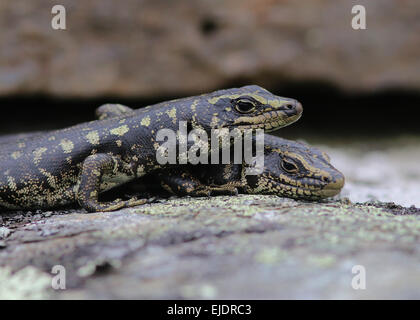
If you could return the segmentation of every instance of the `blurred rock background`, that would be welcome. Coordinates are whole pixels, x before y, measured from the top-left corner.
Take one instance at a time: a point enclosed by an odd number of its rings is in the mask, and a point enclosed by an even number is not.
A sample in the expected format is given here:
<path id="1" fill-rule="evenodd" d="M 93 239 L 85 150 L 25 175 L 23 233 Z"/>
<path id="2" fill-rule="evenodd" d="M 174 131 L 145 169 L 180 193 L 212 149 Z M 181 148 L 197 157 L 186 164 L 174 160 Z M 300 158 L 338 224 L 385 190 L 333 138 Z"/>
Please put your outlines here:
<path id="1" fill-rule="evenodd" d="M 257 82 L 275 88 L 273 81 L 281 82 L 323 81 L 346 90 L 370 91 L 391 88 L 420 88 L 420 3 L 414 0 L 351 1 L 345 0 L 319 0 L 307 2 L 280 0 L 180 0 L 176 1 L 156 0 L 129 0 L 122 2 L 109 0 L 59 1 L 67 10 L 67 31 L 58 31 L 51 28 L 51 8 L 55 3 L 46 0 L 26 1 L 3 0 L 0 5 L 0 38 L 2 46 L 0 54 L 0 95 L 41 93 L 58 96 L 91 97 L 107 95 L 145 97 L 157 97 L 165 95 L 183 95 L 212 90 L 237 81 Z M 367 31 L 356 31 L 351 28 L 351 7 L 356 4 L 365 5 L 367 13 Z"/>

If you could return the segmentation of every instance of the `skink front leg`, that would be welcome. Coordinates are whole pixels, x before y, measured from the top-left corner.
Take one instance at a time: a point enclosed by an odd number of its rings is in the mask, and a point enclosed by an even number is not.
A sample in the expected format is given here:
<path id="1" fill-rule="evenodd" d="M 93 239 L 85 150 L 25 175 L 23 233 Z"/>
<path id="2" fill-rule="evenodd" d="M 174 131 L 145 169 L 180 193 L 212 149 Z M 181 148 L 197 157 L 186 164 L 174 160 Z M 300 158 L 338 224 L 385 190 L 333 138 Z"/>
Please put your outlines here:
<path id="1" fill-rule="evenodd" d="M 125 201 L 120 199 L 117 199 L 111 202 L 99 202 L 98 198 L 101 190 L 100 188 L 103 175 L 106 174 L 113 174 L 117 169 L 119 164 L 119 160 L 107 154 L 96 154 L 88 157 L 84 160 L 80 176 L 80 182 L 79 189 L 76 196 L 78 203 L 89 212 L 106 211 L 114 211 L 119 209 L 143 204 L 148 201 L 145 199 L 141 199 L 133 198 Z"/>

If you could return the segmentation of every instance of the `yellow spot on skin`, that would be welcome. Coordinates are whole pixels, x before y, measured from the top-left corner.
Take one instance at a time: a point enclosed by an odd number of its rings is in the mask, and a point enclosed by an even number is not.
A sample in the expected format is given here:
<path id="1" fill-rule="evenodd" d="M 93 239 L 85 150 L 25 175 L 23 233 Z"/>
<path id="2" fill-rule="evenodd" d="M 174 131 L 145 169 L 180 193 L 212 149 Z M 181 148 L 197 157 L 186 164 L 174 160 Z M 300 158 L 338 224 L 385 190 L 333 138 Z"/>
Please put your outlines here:
<path id="1" fill-rule="evenodd" d="M 39 148 L 37 148 L 37 149 L 33 151 L 34 156 L 34 160 L 35 164 L 38 164 L 39 162 L 42 158 L 42 154 L 46 151 L 47 151 L 47 148 L 43 147 Z"/>
<path id="2" fill-rule="evenodd" d="M 122 145 L 122 141 L 121 140 L 117 140 L 116 143 L 118 147 L 121 147 Z"/>
<path id="3" fill-rule="evenodd" d="M 166 111 L 166 113 L 167 113 L 169 117 L 173 118 L 176 117 L 176 108 L 174 107 L 170 110 Z"/>
<path id="4" fill-rule="evenodd" d="M 7 177 L 8 183 L 9 188 L 13 191 L 15 191 L 17 187 L 15 181 L 13 177 L 9 176 Z"/>
<path id="5" fill-rule="evenodd" d="M 73 151 L 74 147 L 74 146 L 73 142 L 67 139 L 62 139 L 60 143 L 60 145 L 65 153 L 71 153 Z"/>
<path id="6" fill-rule="evenodd" d="M 127 125 L 123 125 L 123 126 L 118 127 L 111 130 L 110 131 L 111 134 L 115 135 L 122 136 L 128 132 L 129 131 L 129 127 Z"/>
<path id="7" fill-rule="evenodd" d="M 22 142 L 20 143 L 18 143 L 18 147 L 21 148 L 27 147 L 26 146 L 26 144 Z"/>
<path id="8" fill-rule="evenodd" d="M 212 119 L 211 123 L 210 124 L 211 127 L 216 127 L 219 121 L 219 118 L 217 116 L 213 116 Z"/>
<path id="9" fill-rule="evenodd" d="M 174 107 L 170 110 L 166 111 L 167 115 L 171 118 L 172 118 L 173 123 L 176 123 L 176 108 Z"/>
<path id="10" fill-rule="evenodd" d="M 55 136 L 51 136 L 47 139 L 50 141 L 54 141 L 56 139 Z"/>
<path id="11" fill-rule="evenodd" d="M 196 111 L 196 107 L 198 104 L 200 100 L 196 99 L 198 100 L 194 100 L 193 104 L 191 106 L 192 111 L 195 112 Z"/>
<path id="12" fill-rule="evenodd" d="M 149 116 L 144 117 L 141 121 L 141 125 L 146 126 L 146 127 L 150 125 L 151 120 Z"/>
<path id="13" fill-rule="evenodd" d="M 137 176 L 140 177 L 144 175 L 145 175 L 145 167 L 143 165 L 139 165 L 137 168 Z"/>
<path id="14" fill-rule="evenodd" d="M 22 156 L 22 152 L 18 151 L 14 152 L 11 154 L 11 156 L 12 158 L 16 160 L 17 159 Z"/>
<path id="15" fill-rule="evenodd" d="M 50 173 L 44 169 L 40 168 L 39 170 L 46 178 L 47 176 L 47 181 L 51 187 L 56 188 L 57 188 L 57 184 L 56 177 L 55 177 Z"/>
<path id="16" fill-rule="evenodd" d="M 93 131 L 89 132 L 86 136 L 87 141 L 93 145 L 98 145 L 99 143 L 99 136 L 97 131 Z"/>

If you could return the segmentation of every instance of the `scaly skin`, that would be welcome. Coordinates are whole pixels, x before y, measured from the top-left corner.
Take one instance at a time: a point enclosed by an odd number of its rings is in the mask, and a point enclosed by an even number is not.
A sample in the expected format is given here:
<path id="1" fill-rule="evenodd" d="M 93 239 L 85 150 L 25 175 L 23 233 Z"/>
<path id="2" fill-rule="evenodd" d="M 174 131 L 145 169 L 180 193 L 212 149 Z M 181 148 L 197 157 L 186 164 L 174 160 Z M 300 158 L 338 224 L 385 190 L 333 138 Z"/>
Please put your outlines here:
<path id="1" fill-rule="evenodd" d="M 258 175 L 244 175 L 245 165 L 238 164 L 218 165 L 187 165 L 179 167 L 175 170 L 161 170 L 152 174 L 162 182 L 162 186 L 168 191 L 176 195 L 207 196 L 217 194 L 236 194 L 240 192 L 250 194 L 272 194 L 296 199 L 313 200 L 319 200 L 337 195 L 341 190 L 344 184 L 344 175 L 331 165 L 328 155 L 318 149 L 305 144 L 265 134 L 264 139 L 264 171 Z"/>
<path id="2" fill-rule="evenodd" d="M 161 144 L 155 140 L 157 131 L 164 128 L 178 131 L 180 121 L 186 121 L 190 129 L 200 128 L 208 132 L 214 128 L 242 129 L 253 128 L 260 128 L 271 131 L 299 120 L 303 108 L 296 100 L 276 96 L 257 86 L 246 87 L 222 90 L 208 94 L 165 102 L 134 111 L 123 108 L 111 112 L 107 106 L 98 109 L 97 116 L 102 119 L 32 137 L 21 139 L 17 142 L 0 146 L 0 207 L 8 209 L 48 209 L 74 203 L 78 203 L 89 211 L 111 211 L 144 203 L 145 200 L 132 199 L 124 201 L 118 199 L 109 203 L 99 202 L 98 197 L 100 193 L 125 183 L 162 167 L 156 160 L 156 150 Z"/>
<path id="3" fill-rule="evenodd" d="M 319 200 L 337 195 L 344 185 L 344 175 L 331 165 L 329 156 L 318 149 L 305 144 L 265 134 L 264 139 L 264 169 L 261 174 L 244 176 L 245 165 L 236 164 L 200 165 L 183 165 L 174 167 L 169 170 L 159 170 L 146 177 L 143 183 L 149 184 L 159 180 L 164 189 L 171 193 L 183 196 L 207 196 L 219 194 L 235 194 L 239 192 L 251 194 L 272 194 L 296 199 L 313 200 Z M 133 110 L 121 105 L 104 105 L 97 110 L 102 110 L 102 116 L 113 117 Z"/>

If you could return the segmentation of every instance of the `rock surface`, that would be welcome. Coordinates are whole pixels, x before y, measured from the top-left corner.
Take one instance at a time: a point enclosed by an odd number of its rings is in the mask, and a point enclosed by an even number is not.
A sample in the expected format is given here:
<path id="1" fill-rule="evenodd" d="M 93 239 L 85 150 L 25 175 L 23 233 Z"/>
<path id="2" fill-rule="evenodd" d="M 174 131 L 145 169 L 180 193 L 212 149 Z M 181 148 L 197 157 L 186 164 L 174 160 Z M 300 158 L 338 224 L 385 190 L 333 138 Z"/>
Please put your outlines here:
<path id="1" fill-rule="evenodd" d="M 346 0 L 323 0 L 307 2 L 296 1 L 248 0 L 211 1 L 207 0 L 181 1 L 151 0 L 144 1 L 128 0 L 123 2 L 106 0 L 88 0 L 81 2 L 67 0 L 59 1 L 67 10 L 67 31 L 58 31 L 51 28 L 51 2 L 42 0 L 24 1 L 2 0 L 0 6 L 0 95 L 42 93 L 60 96 L 96 96 L 100 95 L 145 96 L 181 95 L 208 91 L 235 81 L 256 82 L 270 88 L 280 83 L 317 80 L 331 83 L 345 89 L 370 90 L 391 87 L 420 88 L 420 37 L 420 1 L 406 0 L 402 6 L 399 0 L 384 0 L 379 2 L 360 0 L 357 4 L 365 5 L 367 12 L 367 30 L 356 31 L 351 28 L 351 8 L 356 3 Z"/>
<path id="2" fill-rule="evenodd" d="M 325 138 L 319 140 L 313 139 L 308 135 L 309 141 L 328 153 L 334 166 L 340 170 L 346 177 L 346 183 L 341 193 L 341 197 L 347 197 L 354 202 L 376 201 L 391 202 L 407 207 L 413 206 L 420 207 L 420 170 L 418 162 L 420 158 L 420 135 L 404 135 L 389 137 L 368 137 L 357 139 L 352 138 L 348 139 L 339 138 L 335 143 Z"/>
<path id="3" fill-rule="evenodd" d="M 0 253 L 0 287 L 13 290 L 0 290 L 0 298 L 56 298 L 61 299 L 84 298 L 150 298 L 247 299 L 306 298 L 327 299 L 355 298 L 368 299 L 377 298 L 420 299 L 420 273 L 420 209 L 407 210 L 390 204 L 352 204 L 345 201 L 317 203 L 298 202 L 271 196 L 240 195 L 236 197 L 215 197 L 208 199 L 177 198 L 111 213 L 58 212 L 1 214 L 3 225 L 11 230 Z M 55 264 L 66 268 L 66 290 L 53 290 L 48 284 L 53 276 L 50 271 Z M 366 271 L 366 290 L 352 289 L 352 267 L 362 265 Z"/>
<path id="4" fill-rule="evenodd" d="M 334 165 L 346 175 L 346 183 L 341 196 L 349 197 L 353 204 L 346 200 L 317 203 L 294 201 L 273 196 L 241 195 L 237 197 L 190 198 L 162 199 L 158 202 L 116 212 L 87 214 L 81 210 L 73 210 L 0 213 L 0 298 L 68 299 L 77 298 L 223 298 L 236 299 L 314 298 L 318 299 L 349 298 L 420 299 L 420 203 L 417 195 L 420 187 L 418 165 L 420 138 L 404 136 L 380 140 L 375 138 L 352 141 L 317 138 L 315 134 L 308 134 L 309 142 L 328 152 Z M 67 289 L 62 291 L 51 289 L 52 269 L 57 264 L 66 268 Z M 356 265 L 364 266 L 366 271 L 366 290 L 354 290 L 351 285 L 354 275 L 351 269 Z M 0 137 L 0 144 L 9 142 L 17 137 L 13 136 Z M 371 200 L 392 201 L 388 203 Z"/>

